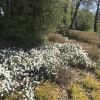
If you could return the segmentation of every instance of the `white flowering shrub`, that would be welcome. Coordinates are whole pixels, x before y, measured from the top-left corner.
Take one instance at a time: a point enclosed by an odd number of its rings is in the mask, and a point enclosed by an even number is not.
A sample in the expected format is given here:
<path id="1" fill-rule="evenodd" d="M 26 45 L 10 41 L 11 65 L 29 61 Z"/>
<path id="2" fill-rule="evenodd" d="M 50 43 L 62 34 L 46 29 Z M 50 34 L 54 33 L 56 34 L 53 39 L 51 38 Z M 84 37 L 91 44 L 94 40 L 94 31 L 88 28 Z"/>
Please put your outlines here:
<path id="1" fill-rule="evenodd" d="M 86 51 L 82 49 L 81 46 L 73 44 L 63 44 L 61 48 L 59 48 L 59 49 L 61 53 L 60 57 L 62 60 L 63 64 L 66 64 L 64 65 L 68 64 L 70 66 L 74 66 L 79 67 L 83 68 L 81 67 L 85 68 L 94 67 L 94 65 L 91 60 L 88 56 L 89 55 L 85 52 Z"/>
<path id="2" fill-rule="evenodd" d="M 76 66 L 86 68 L 90 68 L 94 66 L 94 64 L 90 59 L 87 54 L 80 46 L 72 44 L 67 43 L 63 44 L 55 43 L 56 44 L 51 44 L 44 46 L 39 49 L 32 49 L 26 52 L 24 50 L 20 49 L 21 50 L 9 49 L 1 49 L 0 52 L 0 97 L 3 98 L 5 94 L 7 94 L 12 91 L 16 91 L 14 90 L 19 89 L 24 92 L 23 98 L 24 96 L 25 100 L 34 100 L 34 92 L 32 88 L 34 87 L 34 84 L 40 82 L 40 80 L 45 79 L 52 79 L 52 80 L 56 77 L 57 67 L 58 66 L 63 65 L 67 67 L 68 66 Z"/>

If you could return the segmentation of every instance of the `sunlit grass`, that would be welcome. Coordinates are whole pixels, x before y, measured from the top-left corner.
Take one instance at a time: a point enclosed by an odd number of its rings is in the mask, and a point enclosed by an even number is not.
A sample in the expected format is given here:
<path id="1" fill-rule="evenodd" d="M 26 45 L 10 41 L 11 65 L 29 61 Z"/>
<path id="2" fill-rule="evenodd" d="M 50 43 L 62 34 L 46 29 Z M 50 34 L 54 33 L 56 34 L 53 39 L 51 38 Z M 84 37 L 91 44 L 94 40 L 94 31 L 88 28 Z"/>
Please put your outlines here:
<path id="1" fill-rule="evenodd" d="M 100 100 L 100 90 L 95 91 L 97 90 L 95 90 L 91 92 L 91 94 L 92 100 Z"/>
<path id="2" fill-rule="evenodd" d="M 70 91 L 71 89 L 72 100 L 89 100 L 90 97 L 92 100 L 100 100 L 100 81 L 94 78 L 90 75 L 83 75 L 81 80 L 79 80 L 73 83 L 71 86 Z"/>
<path id="3" fill-rule="evenodd" d="M 100 69 L 96 69 L 94 72 L 96 76 L 96 77 L 100 78 Z"/>
<path id="4" fill-rule="evenodd" d="M 72 100 L 88 100 L 88 98 L 85 91 L 84 90 L 79 84 L 74 83 L 71 87 L 72 96 Z"/>
<path id="5" fill-rule="evenodd" d="M 85 87 L 88 89 L 93 89 L 91 90 L 96 89 L 100 89 L 100 81 L 98 81 L 91 76 L 89 75 L 85 75 L 87 76 L 83 77 L 82 81 L 80 83 Z"/>
<path id="6" fill-rule="evenodd" d="M 19 91 L 16 91 L 12 93 L 7 95 L 4 100 L 24 100 L 23 95 L 23 93 Z"/>
<path id="7" fill-rule="evenodd" d="M 46 82 L 36 87 L 35 91 L 35 95 L 38 100 L 58 100 L 59 94 L 59 88 L 55 85 L 54 84 L 49 82 Z"/>
<path id="8" fill-rule="evenodd" d="M 98 33 L 94 32 L 87 32 L 83 31 L 85 32 L 82 31 L 70 30 L 68 34 L 67 32 L 68 37 L 75 39 L 79 41 L 85 42 L 91 44 L 95 45 L 100 46 L 100 35 Z"/>

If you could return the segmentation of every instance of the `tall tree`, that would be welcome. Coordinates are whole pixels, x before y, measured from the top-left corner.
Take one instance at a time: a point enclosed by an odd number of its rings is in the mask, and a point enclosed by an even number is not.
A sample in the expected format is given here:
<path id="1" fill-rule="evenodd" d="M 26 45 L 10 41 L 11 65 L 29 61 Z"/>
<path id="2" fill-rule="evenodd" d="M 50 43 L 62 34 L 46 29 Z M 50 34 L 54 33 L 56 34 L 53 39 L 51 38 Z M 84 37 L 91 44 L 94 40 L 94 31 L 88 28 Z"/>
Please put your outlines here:
<path id="1" fill-rule="evenodd" d="M 28 41 L 27 42 L 25 42 L 29 44 L 29 40 L 32 44 L 33 42 L 36 43 L 38 41 L 40 41 L 41 33 L 44 33 L 50 30 L 55 28 L 56 26 L 62 22 L 63 18 L 64 10 L 63 11 L 64 2 L 66 2 L 66 0 L 2 0 L 3 2 L 2 9 L 3 7 L 5 22 L 7 28 L 7 32 L 6 30 L 5 34 L 3 33 L 6 37 L 19 38 L 22 42 Z M 20 41 L 18 39 L 16 40 Z"/>
<path id="2" fill-rule="evenodd" d="M 83 0 L 78 0 L 76 4 L 76 8 L 72 18 L 72 20 L 69 28 L 72 29 L 73 25 L 74 22 L 77 15 L 78 10 L 82 1 Z"/>
<path id="3" fill-rule="evenodd" d="M 72 8 L 74 7 L 75 10 L 72 15 L 73 15 L 72 18 L 72 20 L 69 28 L 72 29 L 73 25 L 74 23 L 77 30 L 77 15 L 80 5 L 82 9 L 82 7 L 84 7 L 89 10 L 91 7 L 92 5 L 93 7 L 93 0 L 72 0 L 72 5 L 73 3 Z"/>
<path id="4" fill-rule="evenodd" d="M 82 8 L 78 11 L 77 18 L 77 26 L 78 30 L 85 31 L 87 31 L 93 29 L 94 19 L 94 15 L 91 11 L 86 8 Z"/>
<path id="5" fill-rule="evenodd" d="M 94 32 L 97 32 L 97 25 L 98 15 L 100 11 L 100 0 L 95 0 L 96 4 L 96 8 L 97 8 L 94 21 Z"/>

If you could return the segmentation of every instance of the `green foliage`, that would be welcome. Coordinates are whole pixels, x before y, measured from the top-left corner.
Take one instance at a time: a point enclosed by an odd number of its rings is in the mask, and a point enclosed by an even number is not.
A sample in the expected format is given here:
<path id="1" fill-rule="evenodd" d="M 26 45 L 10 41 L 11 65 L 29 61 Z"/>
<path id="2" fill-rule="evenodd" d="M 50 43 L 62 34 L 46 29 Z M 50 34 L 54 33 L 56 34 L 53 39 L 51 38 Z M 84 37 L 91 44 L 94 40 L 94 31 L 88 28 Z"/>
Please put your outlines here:
<path id="1" fill-rule="evenodd" d="M 70 24 L 71 20 L 71 13 L 70 15 L 71 11 L 71 2 L 72 4 L 71 0 L 65 0 L 64 4 L 63 8 L 64 6 L 64 11 L 63 22 L 66 28 L 68 28 Z"/>
<path id="2" fill-rule="evenodd" d="M 56 28 L 57 26 L 61 24 L 63 19 L 64 13 L 64 9 L 63 7 L 66 2 L 66 0 L 38 0 L 40 1 L 34 0 L 12 0 L 9 2 L 3 2 L 2 8 L 3 8 L 4 13 L 5 23 L 7 27 L 6 31 L 2 34 L 6 37 L 15 40 L 20 43 L 22 42 L 22 43 L 30 45 L 31 44 L 36 44 L 37 42 L 40 43 L 41 41 L 41 34 L 45 33 Z M 4 1 L 6 0 L 2 0 Z M 10 4 L 10 8 L 9 6 Z"/>
<path id="3" fill-rule="evenodd" d="M 4 25 L 4 19 L 1 13 L 0 14 L 0 38 L 4 32 L 4 29 L 6 29 Z"/>
<path id="4" fill-rule="evenodd" d="M 43 44 L 47 44 L 49 41 L 47 35 L 43 35 L 42 38 L 42 40 Z"/>
<path id="5" fill-rule="evenodd" d="M 98 33 L 100 33 L 100 23 L 97 23 Z"/>
<path id="6" fill-rule="evenodd" d="M 85 9 L 81 9 L 78 13 L 77 18 L 77 26 L 78 30 L 84 31 L 88 31 L 89 29 L 93 28 L 93 24 L 94 18 L 93 20 L 94 16 L 89 10 Z"/>

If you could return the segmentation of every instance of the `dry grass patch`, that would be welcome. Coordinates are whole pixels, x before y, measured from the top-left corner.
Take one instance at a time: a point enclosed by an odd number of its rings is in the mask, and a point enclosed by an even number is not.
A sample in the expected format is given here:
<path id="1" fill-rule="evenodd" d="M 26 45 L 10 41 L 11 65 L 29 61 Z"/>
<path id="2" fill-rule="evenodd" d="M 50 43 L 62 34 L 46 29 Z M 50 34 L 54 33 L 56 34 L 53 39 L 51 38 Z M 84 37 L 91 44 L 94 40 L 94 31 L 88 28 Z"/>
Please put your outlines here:
<path id="1" fill-rule="evenodd" d="M 100 79 L 100 69 L 95 69 L 94 73 L 98 79 L 99 77 Z"/>
<path id="2" fill-rule="evenodd" d="M 88 46 L 84 45 L 83 46 L 84 50 L 85 49 L 89 56 L 90 57 L 95 61 L 98 61 L 96 60 L 100 59 L 100 50 L 97 46 L 93 45 L 86 45 Z"/>
<path id="3" fill-rule="evenodd" d="M 91 93 L 92 100 L 100 100 L 100 90 L 93 90 Z"/>
<path id="4" fill-rule="evenodd" d="M 72 99 L 73 100 L 88 100 L 88 98 L 85 91 L 84 90 L 79 84 L 74 83 L 71 87 Z"/>
<path id="5" fill-rule="evenodd" d="M 60 92 L 59 87 L 54 84 L 49 82 L 46 82 L 36 87 L 35 91 L 35 95 L 37 100 L 58 100 L 59 96 L 60 96 Z"/>
<path id="6" fill-rule="evenodd" d="M 100 35 L 98 33 L 92 32 L 85 32 L 72 30 L 69 30 L 69 33 L 68 31 L 66 35 L 71 38 L 74 39 L 84 42 L 88 42 L 86 43 L 97 45 L 99 48 L 100 46 Z"/>
<path id="7" fill-rule="evenodd" d="M 100 89 L 100 81 L 98 81 L 91 76 L 89 75 L 85 75 L 87 76 L 83 77 L 82 81 L 80 83 L 87 89 L 95 90 L 93 89 L 98 90 Z"/>
<path id="8" fill-rule="evenodd" d="M 24 100 L 23 93 L 20 91 L 16 91 L 12 93 L 7 95 L 4 100 Z"/>
<path id="9" fill-rule="evenodd" d="M 70 87 L 71 94 L 71 98 L 73 98 L 70 100 L 100 100 L 100 81 L 94 78 L 92 77 L 94 76 L 89 75 L 85 74 L 87 75 L 84 74 L 81 78 L 81 80 L 76 81 L 73 83 L 72 84 Z"/>
<path id="10" fill-rule="evenodd" d="M 49 41 L 52 42 L 61 43 L 65 43 L 66 41 L 64 38 L 64 36 L 63 38 L 61 34 L 53 33 L 49 33 L 47 36 Z"/>

